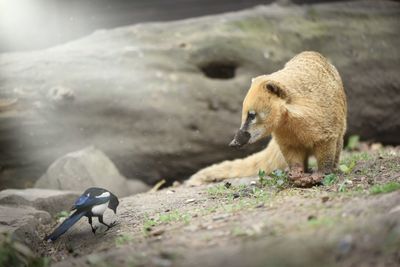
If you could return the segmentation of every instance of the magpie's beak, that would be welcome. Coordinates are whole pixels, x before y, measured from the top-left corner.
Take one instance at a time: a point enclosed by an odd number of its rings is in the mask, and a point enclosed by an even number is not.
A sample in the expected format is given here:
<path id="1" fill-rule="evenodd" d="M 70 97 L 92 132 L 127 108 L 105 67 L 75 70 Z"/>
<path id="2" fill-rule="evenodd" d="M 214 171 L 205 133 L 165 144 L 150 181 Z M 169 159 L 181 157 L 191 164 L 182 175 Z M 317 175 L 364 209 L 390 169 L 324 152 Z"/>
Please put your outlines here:
<path id="1" fill-rule="evenodd" d="M 116 208 L 114 209 L 113 210 L 115 215 L 117 212 L 117 208 Z"/>
<path id="2" fill-rule="evenodd" d="M 250 133 L 241 129 L 240 128 L 236 134 L 235 134 L 234 138 L 229 145 L 229 146 L 234 147 L 240 148 L 248 143 L 251 137 Z"/>

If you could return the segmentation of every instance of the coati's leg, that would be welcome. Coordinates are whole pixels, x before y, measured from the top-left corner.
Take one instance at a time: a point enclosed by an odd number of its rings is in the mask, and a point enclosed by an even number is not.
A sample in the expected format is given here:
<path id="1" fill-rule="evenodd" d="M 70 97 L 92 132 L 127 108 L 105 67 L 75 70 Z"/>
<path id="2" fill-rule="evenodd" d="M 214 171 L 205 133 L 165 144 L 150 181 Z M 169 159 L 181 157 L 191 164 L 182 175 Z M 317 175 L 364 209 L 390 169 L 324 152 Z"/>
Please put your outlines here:
<path id="1" fill-rule="evenodd" d="M 210 166 L 201 170 L 192 176 L 190 178 L 187 182 L 188 185 L 199 185 L 214 182 L 221 181 L 225 179 L 232 178 L 253 176 L 257 175 L 259 169 L 263 170 L 267 173 L 269 173 L 276 169 L 284 169 L 287 165 L 277 143 L 272 138 L 266 149 L 245 158 L 231 161 L 225 161 L 221 163 Z"/>
<path id="2" fill-rule="evenodd" d="M 317 160 L 318 168 L 318 173 L 324 174 L 331 173 L 334 171 L 337 158 L 337 157 L 341 153 L 337 154 L 336 152 L 338 144 L 337 140 L 331 140 L 333 139 L 316 144 L 314 149 L 314 153 Z"/>
<path id="3" fill-rule="evenodd" d="M 311 174 L 302 175 L 302 173 L 296 172 L 296 169 L 291 169 L 289 173 L 289 178 L 291 178 L 295 186 L 302 187 L 311 187 L 315 185 L 320 184 L 323 178 L 326 173 L 330 173 L 334 170 L 336 151 L 337 141 L 327 142 L 329 141 L 317 144 L 316 143 L 314 150 L 314 154 L 317 160 L 318 167 L 318 171 Z"/>
<path id="4" fill-rule="evenodd" d="M 289 166 L 289 168 L 301 168 L 304 172 L 307 168 L 308 166 L 307 159 L 308 161 L 308 156 L 305 150 L 303 149 L 298 148 L 294 149 L 293 148 L 291 149 L 286 149 L 282 150 L 282 154 L 283 154 L 285 159 Z"/>
<path id="5" fill-rule="evenodd" d="M 337 141 L 335 157 L 334 166 L 335 169 L 338 168 L 340 159 L 341 152 L 343 148 L 343 145 L 344 137 L 342 134 L 338 139 Z"/>
<path id="6" fill-rule="evenodd" d="M 308 154 L 306 150 L 299 147 L 297 148 L 281 148 L 282 150 L 282 154 L 284 155 L 285 159 L 289 166 L 289 172 L 288 174 L 290 179 L 295 180 L 302 177 L 305 171 L 306 173 L 308 169 Z"/>

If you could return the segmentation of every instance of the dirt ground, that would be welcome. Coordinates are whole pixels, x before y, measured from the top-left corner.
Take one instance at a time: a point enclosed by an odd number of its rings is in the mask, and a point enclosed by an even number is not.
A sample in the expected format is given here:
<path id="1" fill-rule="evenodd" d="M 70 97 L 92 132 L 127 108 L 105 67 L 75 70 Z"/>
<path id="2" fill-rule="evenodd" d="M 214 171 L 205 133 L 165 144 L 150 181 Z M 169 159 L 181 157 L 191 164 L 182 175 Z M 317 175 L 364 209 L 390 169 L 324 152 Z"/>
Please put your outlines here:
<path id="1" fill-rule="evenodd" d="M 121 199 L 117 216 L 109 212 L 105 218 L 106 223 L 117 220 L 117 226 L 105 232 L 103 227 L 94 236 L 86 220 L 82 220 L 54 243 L 44 243 L 36 249 L 38 253 L 52 259 L 52 266 L 242 266 L 400 266 L 400 189 L 400 147 L 396 148 L 362 144 L 360 151 L 344 152 L 341 163 L 341 172 L 325 177 L 322 185 L 309 188 L 295 188 L 288 180 L 286 172 L 276 172 L 269 176 L 243 178 L 223 183 L 197 187 L 176 186 Z M 44 237 L 52 228 L 46 227 L 42 229 Z"/>

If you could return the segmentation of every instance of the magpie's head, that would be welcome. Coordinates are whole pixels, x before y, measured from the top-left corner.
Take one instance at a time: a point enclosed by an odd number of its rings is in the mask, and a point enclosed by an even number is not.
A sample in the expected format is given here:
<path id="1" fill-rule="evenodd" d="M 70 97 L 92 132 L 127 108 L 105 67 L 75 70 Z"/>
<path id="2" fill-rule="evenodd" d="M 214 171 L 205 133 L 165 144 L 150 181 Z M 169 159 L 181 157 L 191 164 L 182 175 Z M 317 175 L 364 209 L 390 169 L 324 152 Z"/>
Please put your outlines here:
<path id="1" fill-rule="evenodd" d="M 110 191 L 110 199 L 108 207 L 113 210 L 116 215 L 118 204 L 119 206 L 119 201 L 117 197 L 113 194 Z"/>

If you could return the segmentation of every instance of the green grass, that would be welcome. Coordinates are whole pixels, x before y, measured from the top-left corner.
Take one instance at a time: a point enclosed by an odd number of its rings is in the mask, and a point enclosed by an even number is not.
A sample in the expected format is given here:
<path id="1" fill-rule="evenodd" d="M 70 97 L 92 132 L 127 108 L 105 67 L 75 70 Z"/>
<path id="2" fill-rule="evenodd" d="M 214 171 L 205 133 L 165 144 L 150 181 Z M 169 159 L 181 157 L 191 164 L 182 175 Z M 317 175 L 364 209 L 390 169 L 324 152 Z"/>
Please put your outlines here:
<path id="1" fill-rule="evenodd" d="M 58 212 L 57 215 L 56 213 L 54 217 L 58 220 L 62 218 L 64 218 L 68 217 L 70 213 L 67 211 L 60 211 L 62 212 Z"/>
<path id="2" fill-rule="evenodd" d="M 354 162 L 356 163 L 360 161 L 365 161 L 373 159 L 373 155 L 370 154 L 366 152 L 354 152 L 349 155 L 341 159 L 340 165 L 346 165 L 348 166 L 352 164 L 352 162 Z"/>
<path id="3" fill-rule="evenodd" d="M 280 190 L 288 187 L 289 185 L 289 181 L 286 172 L 282 170 L 278 169 L 267 175 L 264 170 L 259 170 L 258 174 L 259 180 L 262 186 L 264 186 L 276 188 L 280 189 Z"/>
<path id="4" fill-rule="evenodd" d="M 2 234 L 0 237 L 0 266 L 9 267 L 7 266 L 20 267 L 46 267 L 50 265 L 50 259 L 46 257 L 39 257 L 35 256 L 31 250 L 23 244 L 16 241 L 12 240 L 11 235 L 7 234 Z"/>
<path id="5" fill-rule="evenodd" d="M 322 182 L 324 186 L 330 186 L 336 183 L 337 181 L 338 183 L 338 176 L 336 174 L 332 173 L 331 174 L 325 175 Z"/>
<path id="6" fill-rule="evenodd" d="M 328 217 L 320 217 L 322 218 L 317 218 L 307 221 L 307 225 L 313 227 L 331 227 L 335 225 L 336 221 L 334 218 Z"/>
<path id="7" fill-rule="evenodd" d="M 171 212 L 160 214 L 156 220 L 157 221 L 158 221 L 161 223 L 167 223 L 180 221 L 186 223 L 184 224 L 188 224 L 189 223 L 191 219 L 191 215 L 187 213 L 181 213 L 177 211 L 172 211 L 174 212 Z"/>
<path id="8" fill-rule="evenodd" d="M 164 213 L 160 214 L 154 218 L 150 218 L 146 213 L 145 218 L 142 228 L 145 235 L 146 235 L 150 232 L 153 227 L 161 224 L 165 224 L 173 222 L 182 222 L 185 224 L 189 224 L 190 221 L 192 217 L 189 213 L 182 213 L 178 211 L 171 211 L 173 212 Z"/>
<path id="9" fill-rule="evenodd" d="M 373 194 L 379 194 L 392 192 L 400 189 L 400 183 L 398 182 L 390 182 L 383 184 L 379 185 L 375 185 L 370 188 L 370 193 Z"/>
<path id="10" fill-rule="evenodd" d="M 348 142 L 346 146 L 346 149 L 351 151 L 354 150 L 359 147 L 360 139 L 361 138 L 357 135 L 351 135 L 348 140 Z"/>
<path id="11" fill-rule="evenodd" d="M 133 237 L 131 235 L 127 234 L 123 234 L 115 238 L 115 242 L 116 246 L 122 246 L 129 243 L 133 240 Z"/>
<path id="12" fill-rule="evenodd" d="M 232 189 L 229 188 L 222 184 L 220 184 L 215 186 L 214 186 L 207 189 L 207 192 L 210 197 L 226 197 L 230 192 L 231 194 Z"/>

